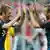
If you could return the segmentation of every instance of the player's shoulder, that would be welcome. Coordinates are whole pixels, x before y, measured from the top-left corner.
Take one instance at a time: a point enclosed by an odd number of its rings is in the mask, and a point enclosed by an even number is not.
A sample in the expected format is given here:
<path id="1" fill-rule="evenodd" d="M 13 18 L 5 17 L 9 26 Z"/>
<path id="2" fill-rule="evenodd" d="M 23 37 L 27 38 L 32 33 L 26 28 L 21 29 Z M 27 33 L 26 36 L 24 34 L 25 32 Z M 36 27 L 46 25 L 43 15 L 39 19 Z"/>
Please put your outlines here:
<path id="1" fill-rule="evenodd" d="M 4 21 L 0 19 L 0 25 L 2 26 L 4 23 Z"/>

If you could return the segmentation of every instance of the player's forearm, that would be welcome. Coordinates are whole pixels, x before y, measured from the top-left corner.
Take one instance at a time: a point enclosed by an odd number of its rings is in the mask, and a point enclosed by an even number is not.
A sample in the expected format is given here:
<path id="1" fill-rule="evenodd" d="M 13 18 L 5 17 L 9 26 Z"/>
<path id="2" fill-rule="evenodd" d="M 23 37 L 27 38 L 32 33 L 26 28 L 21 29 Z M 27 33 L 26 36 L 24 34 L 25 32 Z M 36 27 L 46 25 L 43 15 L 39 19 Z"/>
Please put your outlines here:
<path id="1" fill-rule="evenodd" d="M 3 28 L 7 28 L 13 25 L 19 17 L 19 13 L 17 16 L 18 17 L 16 17 L 11 21 L 8 23 L 3 25 Z"/>
<path id="2" fill-rule="evenodd" d="M 33 16 L 33 14 L 34 13 L 30 12 L 30 16 L 31 22 L 33 27 L 40 27 L 38 23 L 36 21 Z"/>
<path id="3" fill-rule="evenodd" d="M 3 25 L 3 27 L 6 27 L 7 28 L 13 25 L 18 19 L 21 15 L 21 12 L 19 7 L 18 12 L 17 16 L 13 19 L 13 20 L 8 23 Z"/>
<path id="4" fill-rule="evenodd" d="M 19 19 L 19 21 L 14 23 L 13 26 L 18 25 L 20 25 L 21 21 Z"/>

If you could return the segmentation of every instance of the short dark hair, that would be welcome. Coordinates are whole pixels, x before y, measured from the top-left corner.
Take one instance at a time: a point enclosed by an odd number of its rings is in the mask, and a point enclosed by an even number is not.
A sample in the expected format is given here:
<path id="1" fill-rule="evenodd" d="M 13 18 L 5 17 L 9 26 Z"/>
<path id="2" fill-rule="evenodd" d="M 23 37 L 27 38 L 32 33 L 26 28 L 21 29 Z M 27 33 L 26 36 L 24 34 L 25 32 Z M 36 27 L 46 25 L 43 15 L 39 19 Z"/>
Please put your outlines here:
<path id="1" fill-rule="evenodd" d="M 12 8 L 6 5 L 1 5 L 0 10 L 0 15 L 2 15 L 2 13 L 6 14 L 8 10 L 9 9 L 10 9 Z"/>

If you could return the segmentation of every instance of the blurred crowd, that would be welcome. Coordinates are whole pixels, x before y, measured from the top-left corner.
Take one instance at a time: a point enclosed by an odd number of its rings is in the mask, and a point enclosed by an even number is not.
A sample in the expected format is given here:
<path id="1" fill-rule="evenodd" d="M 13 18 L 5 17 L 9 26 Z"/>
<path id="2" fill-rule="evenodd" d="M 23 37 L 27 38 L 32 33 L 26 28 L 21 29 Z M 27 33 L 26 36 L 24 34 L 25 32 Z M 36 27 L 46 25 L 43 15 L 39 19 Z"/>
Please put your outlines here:
<path id="1" fill-rule="evenodd" d="M 45 5 L 43 6 L 37 3 L 32 4 L 34 3 L 30 4 L 31 3 L 25 4 L 20 4 L 22 3 L 18 4 L 17 3 L 16 12 L 16 16 L 14 17 L 12 13 L 13 9 L 11 8 L 12 7 L 6 4 L 2 4 L 0 7 L 0 50 L 50 50 L 50 33 L 49 35 L 50 31 L 50 5 L 48 4 L 49 5 Z"/>

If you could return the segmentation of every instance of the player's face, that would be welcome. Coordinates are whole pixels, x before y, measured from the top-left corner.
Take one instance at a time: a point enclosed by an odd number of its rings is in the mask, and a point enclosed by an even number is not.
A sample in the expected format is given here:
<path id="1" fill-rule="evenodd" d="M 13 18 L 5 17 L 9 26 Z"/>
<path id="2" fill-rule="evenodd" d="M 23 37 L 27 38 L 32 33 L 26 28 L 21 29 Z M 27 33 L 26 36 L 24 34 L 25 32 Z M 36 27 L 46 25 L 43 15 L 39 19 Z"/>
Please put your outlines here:
<path id="1" fill-rule="evenodd" d="M 9 17 L 11 17 L 12 10 L 10 9 L 9 9 L 6 14 L 6 18 L 9 19 Z"/>
<path id="2" fill-rule="evenodd" d="M 48 14 L 48 18 L 50 19 L 50 11 Z"/>

